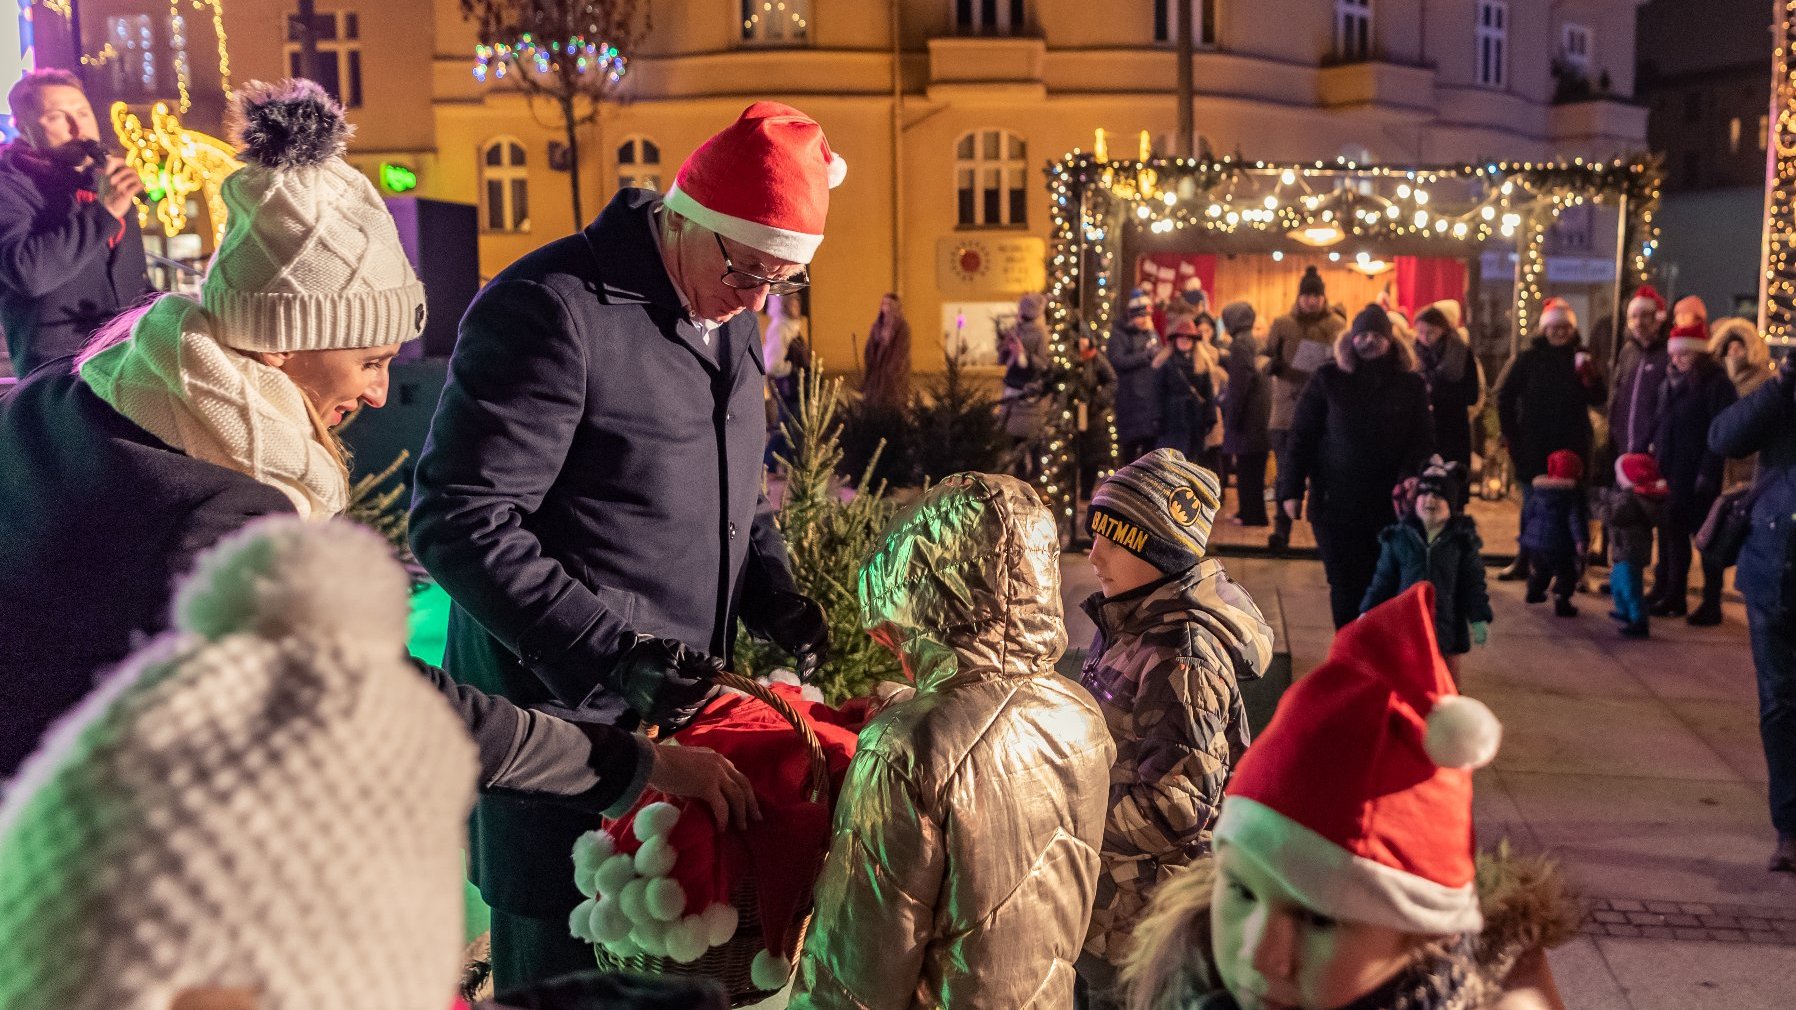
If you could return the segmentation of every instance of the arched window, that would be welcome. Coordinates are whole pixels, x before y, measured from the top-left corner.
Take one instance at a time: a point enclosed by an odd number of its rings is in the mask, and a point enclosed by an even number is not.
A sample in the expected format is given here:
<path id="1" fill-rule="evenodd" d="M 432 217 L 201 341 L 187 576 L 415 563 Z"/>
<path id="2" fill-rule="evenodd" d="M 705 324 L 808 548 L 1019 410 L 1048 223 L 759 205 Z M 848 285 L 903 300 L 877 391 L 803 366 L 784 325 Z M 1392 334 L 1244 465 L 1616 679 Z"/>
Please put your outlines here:
<path id="1" fill-rule="evenodd" d="M 659 146 L 649 138 L 637 135 L 628 137 L 617 149 L 618 188 L 642 188 L 659 191 L 661 187 L 660 165 L 661 161 Z"/>
<path id="2" fill-rule="evenodd" d="M 480 156 L 484 230 L 496 232 L 521 232 L 529 230 L 528 179 L 525 148 L 521 142 L 511 137 L 497 137 L 482 146 Z"/>
<path id="3" fill-rule="evenodd" d="M 963 227 L 1001 227 L 1026 225 L 1026 209 L 1028 192 L 1026 146 L 1023 138 L 1007 130 L 988 129 L 964 133 L 956 143 L 955 158 L 958 199 L 958 226 Z"/>

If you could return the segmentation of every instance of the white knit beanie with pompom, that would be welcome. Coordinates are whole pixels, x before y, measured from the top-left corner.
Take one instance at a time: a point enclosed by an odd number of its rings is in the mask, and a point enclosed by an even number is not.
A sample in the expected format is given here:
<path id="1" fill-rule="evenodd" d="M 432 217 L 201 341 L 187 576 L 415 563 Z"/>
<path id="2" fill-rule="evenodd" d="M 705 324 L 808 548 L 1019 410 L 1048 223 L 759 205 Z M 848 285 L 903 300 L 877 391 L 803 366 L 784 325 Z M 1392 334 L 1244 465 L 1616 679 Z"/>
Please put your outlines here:
<path id="1" fill-rule="evenodd" d="M 409 583 L 383 538 L 349 522 L 311 523 L 288 517 L 261 520 L 213 548 L 177 592 L 176 629 L 139 651 L 48 735 L 0 805 L 0 1007 L 54 1007 L 58 1010 L 164 1010 L 183 990 L 211 987 L 257 991 L 259 1010 L 444 1010 L 454 996 L 461 965 L 463 844 L 477 774 L 475 748 L 456 714 L 404 658 Z"/>

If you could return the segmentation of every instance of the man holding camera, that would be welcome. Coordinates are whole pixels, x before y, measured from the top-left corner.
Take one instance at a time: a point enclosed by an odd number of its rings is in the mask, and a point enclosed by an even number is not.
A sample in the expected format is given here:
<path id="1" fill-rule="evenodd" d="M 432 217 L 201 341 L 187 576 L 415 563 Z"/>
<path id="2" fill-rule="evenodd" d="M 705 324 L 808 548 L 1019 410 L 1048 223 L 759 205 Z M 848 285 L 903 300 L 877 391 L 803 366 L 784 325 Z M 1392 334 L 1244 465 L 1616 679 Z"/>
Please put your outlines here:
<path id="1" fill-rule="evenodd" d="M 20 137 L 0 148 L 0 330 L 4 331 L 15 375 L 22 376 L 50 361 L 75 354 L 97 327 L 148 292 L 144 247 L 132 199 L 144 190 L 140 176 L 100 140 L 100 126 L 79 81 L 67 71 L 51 69 L 29 73 L 11 87 L 8 99 Z"/>

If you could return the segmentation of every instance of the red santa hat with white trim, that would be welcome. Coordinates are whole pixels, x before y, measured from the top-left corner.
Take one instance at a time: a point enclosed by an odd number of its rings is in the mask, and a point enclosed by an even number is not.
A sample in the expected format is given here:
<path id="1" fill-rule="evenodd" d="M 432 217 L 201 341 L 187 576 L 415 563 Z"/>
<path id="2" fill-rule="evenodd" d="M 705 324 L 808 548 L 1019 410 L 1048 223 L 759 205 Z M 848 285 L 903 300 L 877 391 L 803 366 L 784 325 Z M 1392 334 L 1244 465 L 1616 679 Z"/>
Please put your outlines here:
<path id="1" fill-rule="evenodd" d="M 1672 353 L 1686 352 L 1693 353 L 1709 353 L 1709 333 L 1706 321 L 1699 319 L 1695 319 L 1676 326 L 1672 329 L 1667 344 L 1667 352 Z"/>
<path id="2" fill-rule="evenodd" d="M 1471 771 L 1495 757 L 1502 728 L 1487 706 L 1458 694 L 1437 647 L 1433 628 L 1434 590 L 1424 582 L 1364 615 L 1338 633 L 1327 661 L 1285 693 L 1270 725 L 1237 765 L 1215 831 L 1215 842 L 1258 864 L 1317 912 L 1337 919 L 1382 925 L 1412 933 L 1446 935 L 1480 930 L 1482 917 L 1474 884 Z"/>
<path id="3" fill-rule="evenodd" d="M 1649 307 L 1654 313 L 1654 318 L 1661 321 L 1665 318 L 1667 311 L 1667 303 L 1663 296 L 1651 285 L 1640 285 L 1634 293 L 1628 304 L 1627 313 L 1631 315 L 1636 307 Z"/>
<path id="4" fill-rule="evenodd" d="M 763 100 L 748 107 L 736 122 L 707 140 L 685 160 L 665 198 L 665 206 L 709 230 L 771 256 L 798 263 L 809 263 L 822 240 L 830 190 L 841 184 L 846 174 L 846 162 L 831 150 L 819 123 L 790 106 Z"/>
<path id="5" fill-rule="evenodd" d="M 1543 330 L 1559 322 L 1567 323 L 1575 327 L 1577 323 L 1576 313 L 1564 298 L 1554 297 L 1548 299 L 1542 306 L 1540 321 L 1540 326 Z"/>

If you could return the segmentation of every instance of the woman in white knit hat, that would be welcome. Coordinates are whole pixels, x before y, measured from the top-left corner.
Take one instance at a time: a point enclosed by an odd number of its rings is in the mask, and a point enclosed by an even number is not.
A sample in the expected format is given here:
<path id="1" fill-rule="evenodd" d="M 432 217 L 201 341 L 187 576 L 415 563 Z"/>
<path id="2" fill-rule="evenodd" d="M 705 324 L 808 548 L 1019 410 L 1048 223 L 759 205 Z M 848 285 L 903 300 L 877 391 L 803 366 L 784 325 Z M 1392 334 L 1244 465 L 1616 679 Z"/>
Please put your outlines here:
<path id="1" fill-rule="evenodd" d="M 256 516 L 285 512 L 320 521 L 341 513 L 348 503 L 348 468 L 331 429 L 361 404 L 379 408 L 386 398 L 388 363 L 424 327 L 425 296 L 374 186 L 340 156 L 350 131 L 340 107 L 312 81 L 246 85 L 233 100 L 233 132 L 246 165 L 222 185 L 230 219 L 197 300 L 168 293 L 103 327 L 72 368 L 43 368 L 0 404 L 0 637 L 8 646 L 0 680 L 0 779 L 11 774 L 48 725 L 88 693 L 96 673 L 121 661 L 136 641 L 165 627 L 170 584 L 190 569 L 196 554 Z M 565 797 L 597 810 L 630 802 L 648 780 L 663 779 L 712 803 L 719 816 L 745 817 L 753 794 L 727 761 L 708 752 L 661 754 L 631 735 L 605 726 L 576 726 L 449 683 L 440 671 L 428 670 L 479 740 L 483 787 Z M 632 696 L 648 709 L 704 694 L 702 683 L 673 684 L 645 675 Z"/>

